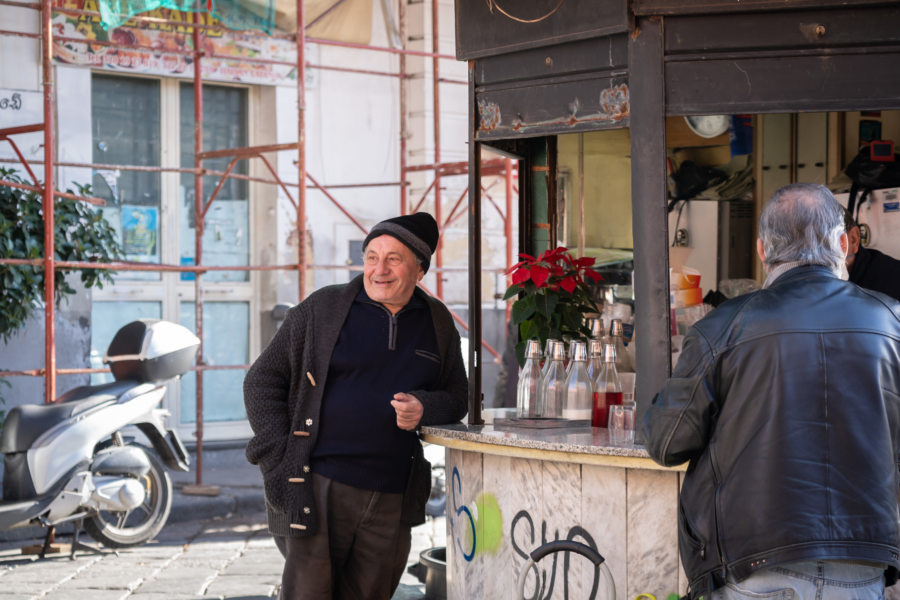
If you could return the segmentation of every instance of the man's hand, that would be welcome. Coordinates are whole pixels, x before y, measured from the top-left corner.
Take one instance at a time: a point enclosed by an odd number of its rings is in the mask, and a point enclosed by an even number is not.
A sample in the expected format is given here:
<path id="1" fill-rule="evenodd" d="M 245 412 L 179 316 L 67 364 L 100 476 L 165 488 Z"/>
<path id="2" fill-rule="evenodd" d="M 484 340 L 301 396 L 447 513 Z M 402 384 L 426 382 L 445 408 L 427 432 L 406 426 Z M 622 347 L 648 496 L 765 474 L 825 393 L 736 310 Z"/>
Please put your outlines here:
<path id="1" fill-rule="evenodd" d="M 409 431 L 414 431 L 422 417 L 424 410 L 423 406 L 419 400 L 414 396 L 404 393 L 396 393 L 390 404 L 395 408 L 397 419 L 397 426 L 401 429 Z"/>

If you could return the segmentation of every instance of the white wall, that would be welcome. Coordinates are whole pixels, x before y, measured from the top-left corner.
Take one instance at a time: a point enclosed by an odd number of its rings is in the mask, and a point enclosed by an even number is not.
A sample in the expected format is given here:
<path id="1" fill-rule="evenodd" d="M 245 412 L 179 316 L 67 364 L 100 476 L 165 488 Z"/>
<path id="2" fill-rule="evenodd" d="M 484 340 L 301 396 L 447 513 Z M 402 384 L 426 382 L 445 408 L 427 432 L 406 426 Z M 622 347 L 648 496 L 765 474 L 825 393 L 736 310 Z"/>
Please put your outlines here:
<path id="1" fill-rule="evenodd" d="M 40 67 L 40 46 L 39 39 L 11 36 L 0 36 L 0 89 L 41 91 L 41 82 L 40 71 L 36 67 Z M 0 21 L 4 30 L 25 33 L 40 33 L 40 11 L 0 5 Z"/>
<path id="2" fill-rule="evenodd" d="M 40 73 L 40 39 L 11 36 L 0 36 L 0 128 L 42 123 L 43 119 L 43 98 Z M 38 33 L 40 25 L 40 11 L 0 5 L 0 29 L 25 33 Z M 41 148 L 43 134 L 39 132 L 13 136 L 15 143 L 27 159 L 36 163 L 33 167 L 38 178 L 44 178 L 40 164 L 43 159 Z M 0 141 L 0 159 L 16 160 L 16 163 L 0 162 L 0 166 L 7 168 L 14 166 L 26 180 L 27 175 L 19 164 L 9 143 Z"/>

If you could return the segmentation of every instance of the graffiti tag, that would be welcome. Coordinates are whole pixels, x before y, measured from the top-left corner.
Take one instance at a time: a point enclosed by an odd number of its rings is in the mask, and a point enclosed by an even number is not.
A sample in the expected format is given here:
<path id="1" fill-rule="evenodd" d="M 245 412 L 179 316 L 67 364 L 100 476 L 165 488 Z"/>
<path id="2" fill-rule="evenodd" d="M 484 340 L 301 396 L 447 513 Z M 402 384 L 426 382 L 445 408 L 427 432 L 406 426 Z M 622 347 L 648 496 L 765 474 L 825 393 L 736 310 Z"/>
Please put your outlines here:
<path id="1" fill-rule="evenodd" d="M 510 534 L 512 546 L 515 553 L 527 561 L 529 557 L 529 553 L 537 547 L 535 536 L 535 526 L 531 515 L 525 510 L 520 510 L 512 520 Z M 526 600 L 547 600 L 553 596 L 558 566 L 558 559 L 559 553 L 554 553 L 550 563 L 549 576 L 546 568 L 537 563 L 533 567 L 536 578 L 534 594 Z M 586 545 L 596 551 L 597 547 L 595 542 L 588 532 L 581 527 L 576 525 L 570 528 L 565 539 L 571 541 L 580 537 Z M 568 579 L 570 568 L 570 552 L 565 552 L 562 566 L 563 598 L 569 599 L 569 586 Z M 554 533 L 554 537 L 551 541 L 547 537 L 547 522 L 543 521 L 541 527 L 541 536 L 540 545 L 560 539 L 558 529 Z M 528 536 L 531 545 L 528 550 L 519 547 L 516 536 L 517 528 Z M 591 600 L 596 598 L 599 582 L 599 571 L 595 570 L 590 596 Z"/>
<path id="2" fill-rule="evenodd" d="M 451 531 L 457 518 L 462 521 L 462 530 L 454 532 L 460 536 L 454 535 L 456 546 L 465 560 L 470 563 L 479 553 L 496 554 L 500 550 L 503 540 L 503 520 L 498 501 L 494 493 L 484 492 L 480 494 L 468 505 L 460 506 L 456 494 L 463 492 L 458 469 L 454 467 L 452 474 L 452 509 L 456 518 L 450 518 Z"/>
<path id="3" fill-rule="evenodd" d="M 11 97 L 7 98 L 0 98 L 0 109 L 7 110 L 5 109 L 17 110 L 21 110 L 22 106 L 22 99 L 20 93 L 13 93 Z"/>
<path id="4" fill-rule="evenodd" d="M 475 525 L 471 510 L 466 506 L 459 506 L 457 499 L 457 494 L 462 492 L 461 478 L 457 467 L 454 466 L 451 479 L 451 496 L 455 517 L 465 514 L 467 524 L 466 537 L 471 537 L 471 545 L 467 544 L 468 548 L 464 548 L 458 536 L 454 535 L 455 542 L 463 557 L 467 562 L 471 562 L 474 557 L 477 540 Z M 451 519 L 451 531 L 455 528 L 456 519 Z"/>

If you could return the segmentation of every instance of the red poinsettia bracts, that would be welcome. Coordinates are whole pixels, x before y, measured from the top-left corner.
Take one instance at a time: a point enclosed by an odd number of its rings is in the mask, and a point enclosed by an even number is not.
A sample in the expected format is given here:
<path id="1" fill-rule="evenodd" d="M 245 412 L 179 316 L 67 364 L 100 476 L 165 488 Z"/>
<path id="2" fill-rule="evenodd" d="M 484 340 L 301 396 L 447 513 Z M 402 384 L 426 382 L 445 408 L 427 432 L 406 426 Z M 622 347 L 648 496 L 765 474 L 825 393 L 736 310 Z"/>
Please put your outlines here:
<path id="1" fill-rule="evenodd" d="M 592 268 L 596 259 L 589 257 L 574 258 L 564 246 L 545 251 L 536 257 L 525 254 L 519 254 L 520 261 L 507 270 L 507 275 L 511 275 L 511 286 L 507 289 L 504 299 L 517 298 L 513 304 L 512 317 L 515 324 L 519 325 L 520 339 L 516 349 L 520 365 L 524 362 L 524 349 L 526 340 L 538 338 L 542 348 L 547 338 L 563 339 L 586 338 L 589 333 L 583 322 L 584 313 L 600 312 L 592 297 L 589 283 L 594 283 L 603 278 Z"/>

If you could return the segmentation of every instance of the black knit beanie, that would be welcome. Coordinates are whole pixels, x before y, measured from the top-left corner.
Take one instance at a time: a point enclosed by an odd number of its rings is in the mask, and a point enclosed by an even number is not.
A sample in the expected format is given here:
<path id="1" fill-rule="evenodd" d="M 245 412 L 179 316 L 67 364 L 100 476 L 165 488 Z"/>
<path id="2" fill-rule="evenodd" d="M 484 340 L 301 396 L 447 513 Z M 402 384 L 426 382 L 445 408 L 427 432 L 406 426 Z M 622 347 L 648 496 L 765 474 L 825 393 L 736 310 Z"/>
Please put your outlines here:
<path id="1" fill-rule="evenodd" d="M 363 252 L 371 240 L 382 235 L 389 235 L 396 238 L 409 248 L 420 261 L 423 271 L 427 272 L 430 265 L 430 259 L 437 246 L 439 235 L 438 227 L 434 218 L 429 213 L 419 212 L 413 214 L 400 216 L 382 221 L 374 226 L 365 239 L 363 245 Z"/>

